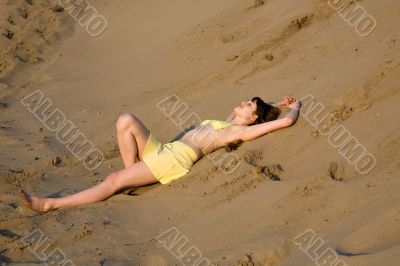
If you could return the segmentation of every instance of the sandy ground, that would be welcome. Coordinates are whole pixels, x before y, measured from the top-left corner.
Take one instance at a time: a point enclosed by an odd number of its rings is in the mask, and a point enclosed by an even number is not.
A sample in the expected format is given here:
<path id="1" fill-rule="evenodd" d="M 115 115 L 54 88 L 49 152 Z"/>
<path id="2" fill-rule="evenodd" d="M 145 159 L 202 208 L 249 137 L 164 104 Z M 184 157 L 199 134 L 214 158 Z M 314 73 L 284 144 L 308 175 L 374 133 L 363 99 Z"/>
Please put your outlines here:
<path id="1" fill-rule="evenodd" d="M 358 1 L 375 20 L 378 26 L 369 36 L 362 37 L 324 0 L 267 0 L 261 5 L 249 0 L 95 1 L 90 2 L 109 24 L 101 35 L 93 37 L 54 1 L 16 1 L 0 0 L 0 142 L 0 263 L 7 265 L 37 265 L 47 260 L 50 253 L 59 249 L 59 257 L 77 265 L 181 265 L 193 265 L 184 253 L 197 247 L 203 259 L 219 265 L 314 265 L 324 265 L 323 254 L 337 257 L 338 265 L 397 265 L 400 260 L 400 183 L 399 179 L 400 157 L 399 102 L 400 80 L 400 4 L 397 0 Z M 138 116 L 160 141 L 169 142 L 183 130 L 159 109 L 156 104 L 174 93 L 188 106 L 188 112 L 197 114 L 201 119 L 224 119 L 241 100 L 256 95 L 273 102 L 284 95 L 302 98 L 311 94 L 333 114 L 333 120 L 344 126 L 376 159 L 376 165 L 370 173 L 362 174 L 330 142 L 328 137 L 315 129 L 303 114 L 294 126 L 245 143 L 236 151 L 238 168 L 228 175 L 212 160 L 204 158 L 196 163 L 188 175 L 169 185 L 155 185 L 137 189 L 132 195 L 118 194 L 103 202 L 44 213 L 36 213 L 22 207 L 16 193 L 20 186 L 37 195 L 58 197 L 74 193 L 99 182 L 110 173 L 123 167 L 117 148 L 115 122 L 121 112 L 131 112 Z M 104 162 L 96 170 L 89 170 L 57 138 L 55 132 L 50 130 L 21 104 L 20 100 L 38 89 L 106 156 Z M 176 237 L 183 237 L 174 248 L 170 245 Z M 223 157 L 227 151 L 221 150 L 215 153 Z M 37 242 L 47 238 L 47 245 Z"/>

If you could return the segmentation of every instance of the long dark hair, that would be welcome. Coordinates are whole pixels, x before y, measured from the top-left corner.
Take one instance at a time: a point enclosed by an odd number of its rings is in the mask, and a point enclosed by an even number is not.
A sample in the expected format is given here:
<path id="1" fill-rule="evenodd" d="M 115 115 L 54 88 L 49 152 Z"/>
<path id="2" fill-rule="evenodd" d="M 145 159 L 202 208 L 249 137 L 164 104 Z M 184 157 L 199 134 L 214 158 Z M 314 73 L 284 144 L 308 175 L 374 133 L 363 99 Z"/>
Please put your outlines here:
<path id="1" fill-rule="evenodd" d="M 253 97 L 251 102 L 256 102 L 257 106 L 255 113 L 258 116 L 253 125 L 263 123 L 270 121 L 276 120 L 279 116 L 281 112 L 281 110 L 280 109 L 269 104 L 264 102 L 260 97 Z"/>
<path id="2" fill-rule="evenodd" d="M 258 117 L 252 125 L 263 123 L 270 121 L 276 120 L 279 116 L 281 112 L 282 111 L 278 108 L 273 106 L 265 102 L 259 97 L 253 97 L 251 101 L 256 103 L 257 107 L 255 113 Z M 232 150 L 236 150 L 243 142 L 243 140 L 239 139 L 239 140 L 232 142 L 228 143 L 225 147 L 226 151 L 231 152 Z"/>

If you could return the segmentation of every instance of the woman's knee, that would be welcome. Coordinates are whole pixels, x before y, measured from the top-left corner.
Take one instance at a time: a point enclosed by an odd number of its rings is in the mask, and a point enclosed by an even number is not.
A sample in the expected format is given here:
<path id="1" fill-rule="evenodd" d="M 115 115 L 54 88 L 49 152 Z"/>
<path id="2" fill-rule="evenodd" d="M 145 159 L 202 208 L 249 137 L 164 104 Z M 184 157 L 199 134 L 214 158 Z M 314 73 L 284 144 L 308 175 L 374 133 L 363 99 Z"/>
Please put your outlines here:
<path id="1" fill-rule="evenodd" d="M 117 130 L 125 130 L 135 125 L 136 123 L 136 119 L 134 115 L 129 113 L 124 113 L 120 115 L 119 116 L 117 120 L 116 125 Z"/>
<path id="2" fill-rule="evenodd" d="M 104 179 L 103 184 L 108 188 L 109 188 L 115 192 L 116 191 L 120 189 L 119 186 L 120 181 L 119 178 L 119 172 L 117 171 L 115 172 L 114 172 L 109 175 Z"/>

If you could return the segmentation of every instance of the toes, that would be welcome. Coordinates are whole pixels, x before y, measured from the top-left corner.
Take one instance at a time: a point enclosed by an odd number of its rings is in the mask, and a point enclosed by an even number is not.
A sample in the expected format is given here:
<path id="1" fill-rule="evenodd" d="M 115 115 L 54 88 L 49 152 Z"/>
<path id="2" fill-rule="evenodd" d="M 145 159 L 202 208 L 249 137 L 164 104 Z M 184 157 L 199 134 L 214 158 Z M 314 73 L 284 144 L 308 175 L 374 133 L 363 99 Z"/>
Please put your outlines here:
<path id="1" fill-rule="evenodd" d="M 32 208 L 30 198 L 26 192 L 22 189 L 20 189 L 19 192 L 20 198 L 23 204 L 27 207 Z"/>

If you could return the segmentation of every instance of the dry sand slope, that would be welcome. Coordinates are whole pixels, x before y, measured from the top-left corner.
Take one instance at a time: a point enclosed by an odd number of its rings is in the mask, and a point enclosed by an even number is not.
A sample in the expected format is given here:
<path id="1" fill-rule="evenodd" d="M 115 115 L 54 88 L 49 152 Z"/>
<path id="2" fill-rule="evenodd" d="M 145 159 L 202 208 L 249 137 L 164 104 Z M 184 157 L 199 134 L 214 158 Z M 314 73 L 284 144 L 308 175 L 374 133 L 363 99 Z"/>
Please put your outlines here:
<path id="1" fill-rule="evenodd" d="M 0 139 L 2 146 L 0 153 L 0 260 L 2 264 L 35 265 L 58 248 L 74 265 L 180 265 L 179 258 L 189 248 L 199 248 L 205 266 L 207 259 L 218 265 L 312 265 L 321 254 L 338 256 L 339 265 L 397 265 L 400 260 L 400 192 L 399 170 L 400 135 L 398 115 L 400 60 L 400 4 L 397 0 L 358 1 L 378 23 L 374 32 L 363 38 L 324 0 L 265 0 L 263 6 L 249 0 L 94 1 L 90 2 L 108 22 L 106 31 L 94 38 L 54 1 L 14 1 L 0 0 L 0 18 Z M 174 93 L 189 106 L 188 113 L 195 113 L 203 119 L 224 119 L 239 101 L 256 95 L 272 101 L 286 95 L 301 98 L 311 94 L 332 114 L 332 121 L 340 123 L 376 158 L 376 165 L 370 173 L 362 174 L 340 154 L 340 149 L 331 145 L 328 136 L 316 130 L 304 115 L 294 126 L 243 144 L 236 152 L 238 168 L 227 176 L 214 160 L 204 158 L 196 163 L 188 175 L 169 185 L 157 185 L 138 189 L 135 196 L 119 194 L 104 202 L 40 214 L 21 208 L 16 192 L 19 185 L 38 195 L 64 196 L 88 187 L 100 181 L 111 172 L 123 167 L 116 145 L 115 122 L 120 112 L 134 112 L 161 141 L 169 142 L 183 130 L 157 108 L 157 103 Z M 106 156 L 104 162 L 94 171 L 87 170 L 81 160 L 73 156 L 51 131 L 22 105 L 20 100 L 37 89 L 57 108 Z M 42 233 L 51 247 L 44 251 L 44 245 L 27 244 L 25 237 L 33 232 Z M 175 236 L 185 237 L 173 249 L 167 249 Z M 156 237 L 174 227 L 164 239 L 166 247 Z M 215 153 L 223 157 L 227 151 L 221 150 Z"/>

